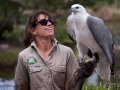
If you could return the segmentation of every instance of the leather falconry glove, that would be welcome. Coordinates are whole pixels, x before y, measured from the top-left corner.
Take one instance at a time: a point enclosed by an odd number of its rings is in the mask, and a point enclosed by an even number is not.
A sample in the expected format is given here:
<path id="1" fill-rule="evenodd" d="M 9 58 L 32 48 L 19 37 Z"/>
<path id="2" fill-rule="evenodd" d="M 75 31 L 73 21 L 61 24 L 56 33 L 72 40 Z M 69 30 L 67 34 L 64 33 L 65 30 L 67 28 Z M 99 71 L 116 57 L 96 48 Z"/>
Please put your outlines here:
<path id="1" fill-rule="evenodd" d="M 86 78 L 87 78 L 92 75 L 94 69 L 97 65 L 97 64 L 99 61 L 99 57 L 97 53 L 95 53 L 94 52 L 93 57 L 92 59 L 88 59 L 87 62 L 82 63 L 78 63 L 79 65 L 79 66 L 75 71 L 73 77 L 70 82 L 68 88 L 68 90 L 81 90 L 84 82 Z"/>

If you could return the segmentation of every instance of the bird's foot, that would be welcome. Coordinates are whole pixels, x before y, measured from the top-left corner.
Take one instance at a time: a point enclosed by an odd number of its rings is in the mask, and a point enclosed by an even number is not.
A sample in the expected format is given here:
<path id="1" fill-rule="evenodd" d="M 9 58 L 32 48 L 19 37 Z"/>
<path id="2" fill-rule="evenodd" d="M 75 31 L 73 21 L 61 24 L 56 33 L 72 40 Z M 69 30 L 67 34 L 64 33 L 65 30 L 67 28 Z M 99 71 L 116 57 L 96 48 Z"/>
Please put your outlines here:
<path id="1" fill-rule="evenodd" d="M 84 59 L 82 58 L 81 57 L 79 63 L 84 63 Z"/>
<path id="2" fill-rule="evenodd" d="M 98 63 L 99 61 L 99 56 L 97 52 L 96 51 L 93 55 L 93 59 L 94 57 L 96 61 L 94 62 Z"/>

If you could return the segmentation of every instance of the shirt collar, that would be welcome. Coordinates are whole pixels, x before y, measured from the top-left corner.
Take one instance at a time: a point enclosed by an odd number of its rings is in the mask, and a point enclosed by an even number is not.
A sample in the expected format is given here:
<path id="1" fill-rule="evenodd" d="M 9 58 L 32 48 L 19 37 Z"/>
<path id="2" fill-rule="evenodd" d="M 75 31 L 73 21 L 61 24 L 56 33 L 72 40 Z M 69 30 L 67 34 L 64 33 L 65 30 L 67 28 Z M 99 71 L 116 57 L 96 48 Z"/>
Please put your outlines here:
<path id="1" fill-rule="evenodd" d="M 32 41 L 31 46 L 32 47 L 38 48 L 37 47 L 35 41 Z"/>
<path id="2" fill-rule="evenodd" d="M 55 38 L 51 38 L 51 39 L 53 46 L 53 47 L 58 45 L 58 42 Z"/>
<path id="3" fill-rule="evenodd" d="M 51 37 L 51 40 L 53 44 L 53 48 L 57 46 L 58 45 L 58 41 L 53 37 L 52 39 Z M 32 40 L 31 47 L 33 47 L 37 48 L 37 46 L 34 40 L 33 42 Z"/>

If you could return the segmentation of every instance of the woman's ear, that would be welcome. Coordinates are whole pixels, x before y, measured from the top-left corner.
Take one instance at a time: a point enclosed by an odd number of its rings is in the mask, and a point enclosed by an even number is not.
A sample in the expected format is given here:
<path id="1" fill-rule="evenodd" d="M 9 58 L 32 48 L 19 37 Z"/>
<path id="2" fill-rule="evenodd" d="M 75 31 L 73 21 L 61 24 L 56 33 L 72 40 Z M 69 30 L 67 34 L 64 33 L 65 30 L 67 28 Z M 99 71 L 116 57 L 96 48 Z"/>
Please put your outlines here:
<path id="1" fill-rule="evenodd" d="M 31 28 L 30 32 L 31 32 L 32 35 L 37 35 L 37 33 L 35 29 L 36 28 Z"/>

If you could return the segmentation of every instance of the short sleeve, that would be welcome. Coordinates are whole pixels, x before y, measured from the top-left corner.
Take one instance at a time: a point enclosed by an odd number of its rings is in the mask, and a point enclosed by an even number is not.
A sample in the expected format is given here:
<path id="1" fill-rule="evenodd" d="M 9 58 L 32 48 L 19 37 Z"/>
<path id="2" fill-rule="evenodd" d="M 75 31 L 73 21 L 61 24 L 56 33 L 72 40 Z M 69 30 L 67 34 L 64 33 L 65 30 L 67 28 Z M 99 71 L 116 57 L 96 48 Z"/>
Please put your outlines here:
<path id="1" fill-rule="evenodd" d="M 68 79 L 72 78 L 73 74 L 78 66 L 78 64 L 75 56 L 72 50 L 71 48 L 68 54 L 67 67 L 66 76 L 66 80 L 70 80 Z"/>
<path id="2" fill-rule="evenodd" d="M 14 80 L 16 84 L 19 84 L 28 83 L 29 79 L 28 71 L 26 67 L 26 64 L 21 56 L 19 54 L 18 59 L 18 60 L 15 72 L 15 76 Z"/>

